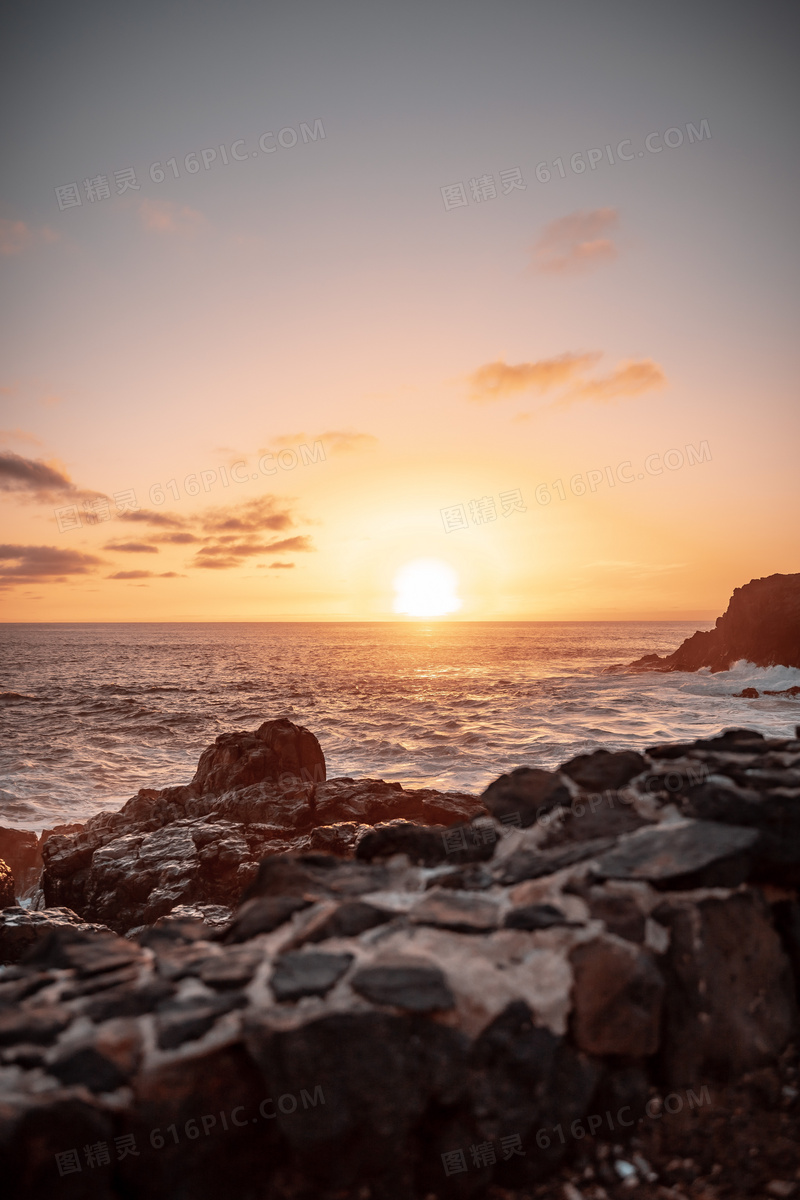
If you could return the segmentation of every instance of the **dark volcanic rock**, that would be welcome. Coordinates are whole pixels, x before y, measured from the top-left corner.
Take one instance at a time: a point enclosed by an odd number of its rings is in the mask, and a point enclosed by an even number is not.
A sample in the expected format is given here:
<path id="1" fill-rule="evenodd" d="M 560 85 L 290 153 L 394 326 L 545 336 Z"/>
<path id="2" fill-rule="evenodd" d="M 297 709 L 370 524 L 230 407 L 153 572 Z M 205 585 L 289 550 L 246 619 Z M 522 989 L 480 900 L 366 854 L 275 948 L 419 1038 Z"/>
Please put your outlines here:
<path id="1" fill-rule="evenodd" d="M 678 1086 L 709 1078 L 726 1080 L 771 1061 L 783 1050 L 796 1025 L 796 1011 L 791 968 L 776 931 L 771 926 L 768 908 L 757 891 L 749 890 L 733 893 L 681 894 L 668 897 L 654 910 L 653 917 L 671 931 L 670 945 L 664 960 L 666 980 L 664 1039 L 661 1050 L 662 1069 L 669 1084 Z"/>
<path id="2" fill-rule="evenodd" d="M 577 946 L 571 956 L 575 980 L 574 1038 L 581 1050 L 596 1055 L 619 1055 L 636 1058 L 653 1054 L 658 1048 L 664 981 L 651 956 L 629 942 L 610 935 Z"/>
<path id="3" fill-rule="evenodd" d="M 49 883 L 110 912 L 131 937 L 76 927 L 73 913 L 0 975 L 0 1177 L 9 1200 L 125 1196 L 130 1200 L 326 1196 L 458 1200 L 533 1190 L 568 1155 L 576 1156 L 580 1192 L 629 1190 L 616 1182 L 604 1150 L 601 1134 L 580 1140 L 588 1124 L 629 1107 L 634 1124 L 654 1089 L 695 1088 L 743 1073 L 782 1119 L 791 1109 L 777 1073 L 798 1027 L 792 964 L 800 977 L 800 918 L 794 891 L 753 884 L 790 853 L 800 795 L 800 738 L 765 738 L 751 729 L 680 745 L 656 747 L 639 761 L 616 755 L 586 755 L 571 773 L 516 772 L 489 789 L 508 829 L 483 816 L 479 800 L 363 780 L 257 782 L 216 794 L 189 787 L 140 792 L 119 814 L 101 814 L 78 832 L 45 841 Z M 454 866 L 450 852 L 430 863 L 425 845 L 459 825 L 486 861 Z M 263 770 L 262 743 L 210 763 L 208 772 Z M 51 927 L 55 913 L 13 909 L 6 925 Z M 747 1192 L 762 1195 L 770 1178 L 790 1180 L 792 1169 L 748 1179 Z M 61 1177 L 55 1158 L 73 1151 L 82 1170 Z M 375 853 L 350 857 L 376 824 Z M 442 1156 L 461 1154 L 467 1167 L 450 1178 Z M 348 829 L 311 844 L 320 812 L 328 830 Z M 729 1138 L 727 1110 L 715 1097 L 713 1111 Z M 719 1139 L 707 1150 L 706 1177 L 719 1157 Z M 659 1169 L 659 1185 L 677 1185 L 678 1173 Z M 118 1141 L 132 1138 L 137 1151 L 118 1157 Z M 641 1167 L 641 1195 L 658 1190 Z M 103 1142 L 110 1161 L 87 1162 Z M 786 1162 L 797 1152 L 786 1125 Z M 587 1149 L 596 1175 L 584 1185 Z M 547 1195 L 560 1193 L 565 1177 L 552 1180 Z"/>
<path id="4" fill-rule="evenodd" d="M 0 858 L 0 908 L 4 909 L 8 907 L 14 906 L 15 900 L 14 881 L 12 873 L 7 864 Z"/>
<path id="5" fill-rule="evenodd" d="M 665 671 L 692 671 L 708 666 L 712 672 L 727 670 L 738 660 L 744 659 L 762 667 L 777 665 L 800 667 L 800 573 L 789 575 L 776 574 L 755 580 L 734 590 L 726 612 L 717 619 L 714 630 L 696 633 L 682 643 L 678 650 L 667 656 L 648 655 L 629 666 L 634 669 Z"/>
<path id="6" fill-rule="evenodd" d="M 45 905 L 70 907 L 86 920 L 100 922 L 121 933 L 151 924 L 179 909 L 215 906 L 233 909 L 253 882 L 264 856 L 311 850 L 313 845 L 327 844 L 340 855 L 351 854 L 359 834 L 367 826 L 398 819 L 445 827 L 485 811 L 475 797 L 426 789 L 406 792 L 400 785 L 371 780 L 338 779 L 324 782 L 324 763 L 313 735 L 285 720 L 264 723 L 256 733 L 223 734 L 203 755 L 192 785 L 140 791 L 117 813 L 99 813 L 74 835 L 51 835 L 42 847 L 44 866 L 42 885 Z M 314 771 L 319 782 L 307 779 Z M 338 836 L 347 826 L 347 837 Z"/>
<path id="7" fill-rule="evenodd" d="M 201 755 L 192 785 L 199 794 L 216 793 L 268 781 L 294 787 L 301 783 L 324 783 L 326 778 L 325 758 L 316 738 L 308 729 L 296 726 L 286 718 L 264 722 L 254 733 L 232 733 L 219 735 L 214 744 Z"/>
<path id="8" fill-rule="evenodd" d="M 351 981 L 353 989 L 375 1004 L 391 1006 L 415 1012 L 427 1012 L 452 1008 L 455 1002 L 442 971 L 433 966 L 410 963 L 388 963 L 365 967 L 358 970 Z"/>
<path id="9" fill-rule="evenodd" d="M 285 954 L 278 959 L 269 983 L 277 1001 L 293 1001 L 305 996 L 324 996 L 345 973 L 353 960 L 353 954 L 335 954 L 316 951 L 298 951 Z"/>
<path id="10" fill-rule="evenodd" d="M 52 908 L 41 911 L 33 911 L 17 906 L 4 908 L 0 916 L 0 964 L 16 963 L 31 949 L 44 940 L 51 932 L 66 928 L 76 929 L 80 932 L 112 932 L 101 925 L 84 923 L 74 912 L 65 908 Z"/>
<path id="11" fill-rule="evenodd" d="M 520 825 L 527 828 L 541 815 L 560 805 L 569 804 L 571 799 L 569 791 L 559 774 L 534 768 L 519 767 L 510 773 L 502 775 L 490 785 L 481 796 L 481 801 L 494 818 L 500 819 L 518 816 Z"/>
<path id="12" fill-rule="evenodd" d="M 526 930 L 546 929 L 558 925 L 571 925 L 564 912 L 553 905 L 544 903 L 519 906 L 506 913 L 504 924 L 506 928 Z"/>
<path id="13" fill-rule="evenodd" d="M 16 890 L 15 895 L 22 895 L 35 884 L 41 870 L 41 858 L 36 833 L 9 828 L 0 827 L 0 858 L 8 867 L 14 880 Z M 7 904 L 13 904 L 16 896 L 12 896 Z"/>
<path id="14" fill-rule="evenodd" d="M 755 830 L 703 821 L 684 821 L 640 830 L 621 839 L 617 846 L 600 856 L 596 863 L 595 872 L 599 879 L 643 880 L 660 889 L 685 889 L 704 886 L 735 887 L 747 878 L 751 867 L 753 849 L 758 841 L 758 834 Z"/>
<path id="15" fill-rule="evenodd" d="M 229 926 L 222 930 L 219 935 L 222 941 L 226 943 L 243 942 L 260 934 L 269 933 L 290 919 L 293 914 L 309 906 L 312 900 L 301 897 L 285 895 L 273 896 L 267 895 L 246 901 L 237 911 Z"/>
<path id="16" fill-rule="evenodd" d="M 601 792 L 607 789 L 615 790 L 622 787 L 645 769 L 645 759 L 633 750 L 613 753 L 601 748 L 590 754 L 581 755 L 562 765 L 559 770 L 568 775 L 586 792 Z"/>

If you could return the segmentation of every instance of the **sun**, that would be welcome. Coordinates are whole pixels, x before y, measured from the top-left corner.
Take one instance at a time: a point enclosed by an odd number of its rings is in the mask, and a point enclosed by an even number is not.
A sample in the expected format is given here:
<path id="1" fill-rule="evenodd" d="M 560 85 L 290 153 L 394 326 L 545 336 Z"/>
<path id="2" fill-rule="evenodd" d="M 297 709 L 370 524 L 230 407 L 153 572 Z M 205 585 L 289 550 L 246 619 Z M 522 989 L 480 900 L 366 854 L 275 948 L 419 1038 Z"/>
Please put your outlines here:
<path id="1" fill-rule="evenodd" d="M 462 602 L 457 593 L 458 579 L 454 570 L 445 563 L 437 559 L 421 558 L 405 564 L 395 576 L 394 585 L 396 594 L 393 607 L 395 612 L 417 617 L 429 617 L 446 615 L 461 608 Z"/>

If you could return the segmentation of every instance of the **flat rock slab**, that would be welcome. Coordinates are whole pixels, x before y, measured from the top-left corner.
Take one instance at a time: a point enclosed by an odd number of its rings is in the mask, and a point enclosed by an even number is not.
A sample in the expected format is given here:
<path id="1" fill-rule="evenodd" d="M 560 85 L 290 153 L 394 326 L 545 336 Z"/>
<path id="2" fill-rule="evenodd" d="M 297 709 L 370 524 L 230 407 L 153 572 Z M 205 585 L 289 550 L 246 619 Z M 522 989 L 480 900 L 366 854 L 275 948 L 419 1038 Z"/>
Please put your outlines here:
<path id="1" fill-rule="evenodd" d="M 287 953 L 278 959 L 270 980 L 270 985 L 277 1001 L 292 1001 L 307 996 L 324 996 L 344 974 L 352 963 L 354 955 L 348 953 L 338 954 L 313 951 L 313 952 L 296 951 Z"/>
<path id="2" fill-rule="evenodd" d="M 458 893 L 450 889 L 432 889 L 410 910 L 409 917 L 412 923 L 430 925 L 465 933 L 483 933 L 495 929 L 499 923 L 499 908 L 498 903 L 473 892 Z"/>
<path id="3" fill-rule="evenodd" d="M 497 870 L 498 882 L 509 885 L 532 879 L 545 877 L 565 868 L 605 853 L 617 844 L 616 837 L 592 838 L 592 839 L 567 845 L 554 850 L 542 851 L 521 847 L 511 853 L 499 866 Z"/>
<path id="4" fill-rule="evenodd" d="M 538 904 L 523 905 L 513 909 L 507 913 L 503 923 L 506 928 L 531 931 L 539 929 L 546 929 L 558 925 L 565 925 L 572 926 L 580 923 L 570 921 L 562 910 L 551 904 L 544 903 Z"/>
<path id="5" fill-rule="evenodd" d="M 433 965 L 404 964 L 375 964 L 358 970 L 351 981 L 352 989 L 373 1003 L 395 1007 L 414 1012 L 426 1012 L 454 1008 L 455 999 L 441 970 Z"/>
<path id="6" fill-rule="evenodd" d="M 614 848 L 598 858 L 594 873 L 600 879 L 644 880 L 661 889 L 683 889 L 695 887 L 736 887 L 748 877 L 751 859 L 750 854 L 758 841 L 759 833 L 753 829 L 702 821 L 686 821 L 660 825 L 640 830 L 621 839 Z"/>

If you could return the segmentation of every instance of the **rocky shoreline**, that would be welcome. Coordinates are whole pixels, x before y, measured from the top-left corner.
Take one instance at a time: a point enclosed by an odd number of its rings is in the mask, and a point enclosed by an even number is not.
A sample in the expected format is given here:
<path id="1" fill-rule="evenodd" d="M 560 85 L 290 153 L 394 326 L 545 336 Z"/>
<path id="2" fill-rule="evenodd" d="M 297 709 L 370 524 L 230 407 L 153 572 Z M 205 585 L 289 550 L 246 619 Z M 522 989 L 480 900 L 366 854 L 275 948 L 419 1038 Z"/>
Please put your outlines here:
<path id="1" fill-rule="evenodd" d="M 38 907 L 8 905 L 0 919 L 0 1174 L 8 1197 L 319 1198 L 406 1200 L 429 1197 L 685 1197 L 792 1196 L 799 1187 L 797 1046 L 800 983 L 800 738 L 765 738 L 752 730 L 729 730 L 705 741 L 580 756 L 555 771 L 521 768 L 497 779 L 480 798 L 363 780 L 326 780 L 324 758 L 314 735 L 286 721 L 268 721 L 256 731 L 218 737 L 187 786 L 141 791 L 120 810 L 44 839 Z"/>
<path id="2" fill-rule="evenodd" d="M 634 671 L 693 671 L 706 667 L 715 672 L 728 670 L 736 661 L 745 660 L 759 667 L 779 665 L 800 669 L 800 573 L 787 575 L 777 574 L 754 580 L 734 590 L 725 613 L 717 619 L 713 631 L 699 631 L 684 641 L 677 650 L 668 656 L 646 655 L 624 669 Z M 782 692 L 768 692 L 764 694 L 796 694 L 794 689 Z M 747 689 L 751 693 L 758 695 L 756 689 Z"/>

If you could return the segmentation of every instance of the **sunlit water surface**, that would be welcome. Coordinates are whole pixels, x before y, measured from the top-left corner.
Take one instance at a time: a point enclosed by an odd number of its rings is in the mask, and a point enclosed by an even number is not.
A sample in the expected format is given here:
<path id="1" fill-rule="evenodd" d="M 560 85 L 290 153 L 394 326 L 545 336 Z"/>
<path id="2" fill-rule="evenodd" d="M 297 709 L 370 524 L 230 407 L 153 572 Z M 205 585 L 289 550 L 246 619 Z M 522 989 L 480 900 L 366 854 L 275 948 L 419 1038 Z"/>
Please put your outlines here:
<path id="1" fill-rule="evenodd" d="M 221 732 L 254 728 L 268 718 L 284 716 L 313 730 L 323 747 L 330 777 L 348 775 L 399 781 L 406 785 L 478 792 L 500 773 L 519 765 L 550 767 L 593 747 L 642 748 L 662 741 L 707 735 L 729 725 L 743 725 L 774 735 L 790 735 L 800 720 L 800 701 L 776 697 L 734 698 L 745 687 L 781 689 L 800 683 L 800 671 L 786 668 L 757 669 L 744 661 L 720 674 L 604 674 L 609 665 L 675 649 L 697 626 L 683 622 L 456 623 L 410 622 L 386 624 L 146 624 L 4 625 L 0 631 L 0 824 L 35 829 L 117 807 L 139 789 L 189 781 L 201 751 Z"/>

